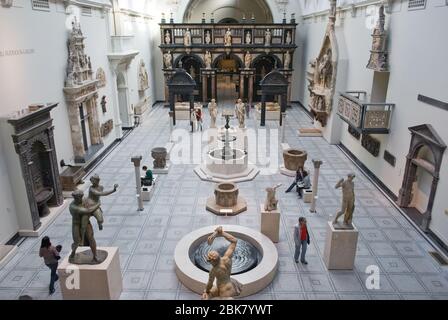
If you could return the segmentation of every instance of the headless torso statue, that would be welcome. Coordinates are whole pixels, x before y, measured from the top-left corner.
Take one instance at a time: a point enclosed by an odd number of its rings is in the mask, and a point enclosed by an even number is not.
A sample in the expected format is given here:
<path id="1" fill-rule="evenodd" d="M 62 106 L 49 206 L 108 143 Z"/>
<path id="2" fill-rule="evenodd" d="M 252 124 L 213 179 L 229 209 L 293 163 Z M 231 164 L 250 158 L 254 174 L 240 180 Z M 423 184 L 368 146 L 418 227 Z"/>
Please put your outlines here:
<path id="1" fill-rule="evenodd" d="M 278 184 L 275 186 L 266 188 L 267 195 L 266 198 L 264 206 L 264 210 L 266 211 L 270 211 L 277 210 L 278 206 L 278 200 L 277 200 L 275 195 L 276 189 L 280 187 L 283 184 Z"/>
<path id="2" fill-rule="evenodd" d="M 216 237 L 224 237 L 230 244 L 222 258 L 217 251 L 210 251 L 207 257 L 207 261 L 213 265 L 209 273 L 209 279 L 201 299 L 226 298 L 231 298 L 240 295 L 242 286 L 237 280 L 230 277 L 232 266 L 232 257 L 237 244 L 237 239 L 231 235 L 223 231 L 222 227 L 220 225 L 208 239 L 208 244 L 211 245 Z M 216 286 L 214 284 L 216 278 Z"/>
<path id="3" fill-rule="evenodd" d="M 342 188 L 342 194 L 343 194 L 341 211 L 337 213 L 333 221 L 333 225 L 337 226 L 344 229 L 353 229 L 352 220 L 355 207 L 354 185 L 353 180 L 355 177 L 355 173 L 349 173 L 346 180 L 342 179 L 336 184 L 335 189 Z M 338 219 L 341 215 L 345 215 L 344 216 L 343 224 L 338 223 Z"/>

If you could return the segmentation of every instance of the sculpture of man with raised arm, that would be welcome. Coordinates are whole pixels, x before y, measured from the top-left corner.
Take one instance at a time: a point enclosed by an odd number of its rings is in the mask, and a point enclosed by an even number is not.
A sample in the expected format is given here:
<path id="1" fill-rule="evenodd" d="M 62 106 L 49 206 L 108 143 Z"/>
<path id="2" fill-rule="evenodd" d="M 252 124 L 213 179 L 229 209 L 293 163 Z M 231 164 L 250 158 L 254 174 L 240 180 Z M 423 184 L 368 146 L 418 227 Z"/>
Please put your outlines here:
<path id="1" fill-rule="evenodd" d="M 354 185 L 353 180 L 355 177 L 355 173 L 349 173 L 346 180 L 342 179 L 336 184 L 335 189 L 342 188 L 342 196 L 343 194 L 341 211 L 337 213 L 333 221 L 333 225 L 336 225 L 338 222 L 338 218 L 342 215 L 344 215 L 343 228 L 351 229 L 353 228 L 352 223 L 353 213 L 355 208 L 355 204 Z"/>
<path id="2" fill-rule="evenodd" d="M 223 231 L 222 226 L 216 228 L 213 234 L 209 236 L 208 243 L 210 246 L 217 237 L 224 237 L 230 244 L 222 258 L 217 251 L 210 251 L 207 256 L 207 260 L 212 266 L 212 267 L 209 273 L 209 279 L 201 299 L 226 298 L 231 298 L 240 295 L 242 286 L 237 280 L 230 277 L 232 268 L 232 259 L 237 243 L 237 239 L 233 236 Z M 216 286 L 214 284 L 216 278 Z"/>

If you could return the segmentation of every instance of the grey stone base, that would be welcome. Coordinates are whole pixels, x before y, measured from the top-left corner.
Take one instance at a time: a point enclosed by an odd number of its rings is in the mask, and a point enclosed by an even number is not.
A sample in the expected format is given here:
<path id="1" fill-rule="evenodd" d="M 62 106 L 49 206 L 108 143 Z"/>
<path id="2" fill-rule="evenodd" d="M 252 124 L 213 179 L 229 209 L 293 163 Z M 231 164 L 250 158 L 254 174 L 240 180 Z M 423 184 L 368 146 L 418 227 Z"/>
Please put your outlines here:
<path id="1" fill-rule="evenodd" d="M 206 208 L 209 211 L 217 215 L 224 216 L 234 216 L 239 214 L 247 210 L 247 204 L 245 200 L 240 196 L 238 197 L 236 206 L 231 207 L 223 207 L 216 204 L 216 201 L 214 196 L 211 197 L 207 199 Z"/>

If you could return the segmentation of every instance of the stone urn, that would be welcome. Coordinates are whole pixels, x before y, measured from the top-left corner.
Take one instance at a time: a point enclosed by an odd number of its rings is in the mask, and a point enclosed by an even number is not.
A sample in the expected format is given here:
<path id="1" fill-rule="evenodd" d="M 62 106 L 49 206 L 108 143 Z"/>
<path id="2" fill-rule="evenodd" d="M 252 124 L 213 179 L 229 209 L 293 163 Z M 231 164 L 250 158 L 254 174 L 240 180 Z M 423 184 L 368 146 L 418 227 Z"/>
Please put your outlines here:
<path id="1" fill-rule="evenodd" d="M 151 154 L 154 160 L 153 163 L 153 168 L 156 169 L 164 169 L 166 166 L 166 162 L 167 152 L 166 148 L 162 147 L 156 147 L 151 150 Z"/>
<path id="2" fill-rule="evenodd" d="M 239 191 L 235 183 L 229 182 L 224 182 L 216 185 L 214 193 L 215 194 L 216 204 L 222 207 L 225 207 L 230 208 L 236 205 L 237 203 Z"/>
<path id="3" fill-rule="evenodd" d="M 288 149 L 283 152 L 284 165 L 286 169 L 293 171 L 297 171 L 299 168 L 303 168 L 305 163 L 307 159 L 307 152 L 303 150 L 295 149 Z"/>

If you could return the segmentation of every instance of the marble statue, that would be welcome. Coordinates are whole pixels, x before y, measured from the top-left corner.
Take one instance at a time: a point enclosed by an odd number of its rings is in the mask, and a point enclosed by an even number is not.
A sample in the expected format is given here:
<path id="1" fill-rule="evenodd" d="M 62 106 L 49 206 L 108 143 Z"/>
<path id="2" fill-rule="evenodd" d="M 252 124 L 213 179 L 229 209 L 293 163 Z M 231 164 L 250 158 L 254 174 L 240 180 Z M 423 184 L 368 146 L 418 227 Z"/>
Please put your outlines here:
<path id="1" fill-rule="evenodd" d="M 172 56 L 170 51 L 166 52 L 163 56 L 165 67 L 167 69 L 172 69 Z"/>
<path id="2" fill-rule="evenodd" d="M 353 180 L 355 177 L 355 173 L 349 173 L 346 180 L 342 179 L 336 184 L 335 189 L 342 188 L 342 196 L 343 194 L 342 202 L 342 206 L 341 210 L 336 215 L 333 221 L 333 225 L 338 224 L 338 218 L 342 215 L 344 215 L 343 228 L 348 228 L 353 229 L 352 223 L 353 213 L 355 208 L 355 204 L 354 185 Z"/>
<path id="3" fill-rule="evenodd" d="M 232 44 L 232 34 L 230 28 L 228 28 L 225 34 L 224 41 L 224 45 L 227 46 L 231 46 Z"/>
<path id="4" fill-rule="evenodd" d="M 105 87 L 106 85 L 106 77 L 105 72 L 102 68 L 98 68 L 96 74 L 96 78 L 98 81 L 98 87 Z"/>
<path id="5" fill-rule="evenodd" d="M 267 195 L 266 198 L 264 206 L 264 210 L 266 211 L 270 211 L 277 210 L 278 205 L 278 201 L 275 194 L 277 188 L 278 188 L 283 184 L 278 184 L 275 186 L 266 188 Z"/>
<path id="6" fill-rule="evenodd" d="M 292 42 L 291 32 L 289 31 L 287 31 L 286 36 L 286 41 L 285 41 L 287 45 L 290 45 Z"/>
<path id="7" fill-rule="evenodd" d="M 211 69 L 212 57 L 210 52 L 208 50 L 205 55 L 205 59 L 206 69 Z"/>
<path id="8" fill-rule="evenodd" d="M 215 99 L 211 99 L 211 101 L 208 105 L 211 121 L 210 126 L 212 128 L 216 128 L 216 121 L 218 113 L 218 111 L 217 104 Z"/>
<path id="9" fill-rule="evenodd" d="M 250 52 L 248 51 L 247 51 L 244 58 L 245 66 L 246 69 L 249 69 L 251 66 L 252 60 L 252 56 Z"/>
<path id="10" fill-rule="evenodd" d="M 238 99 L 237 102 L 237 104 L 235 106 L 235 114 L 238 120 L 239 124 L 239 128 L 244 128 L 245 126 L 245 113 L 246 113 L 245 109 L 245 105 L 242 101 L 242 99 Z"/>
<path id="11" fill-rule="evenodd" d="M 270 29 L 267 29 L 265 32 L 265 46 L 269 46 L 271 44 L 271 40 L 272 36 Z"/>
<path id="12" fill-rule="evenodd" d="M 211 36 L 210 31 L 206 31 L 205 38 L 205 42 L 206 44 L 210 44 L 211 42 Z"/>
<path id="13" fill-rule="evenodd" d="M 246 34 L 245 39 L 245 43 L 247 44 L 251 44 L 251 35 L 250 31 L 247 31 Z"/>
<path id="14" fill-rule="evenodd" d="M 202 296 L 204 300 L 216 298 L 232 298 L 240 295 L 242 287 L 242 284 L 230 276 L 232 267 L 232 257 L 237 244 L 237 239 L 228 233 L 223 231 L 222 226 L 216 228 L 213 234 L 208 237 L 208 243 L 210 246 L 217 237 L 223 237 L 231 243 L 222 257 L 221 257 L 217 251 L 210 251 L 207 256 L 207 260 L 212 266 L 212 267 L 209 273 L 209 279 Z M 216 286 L 214 284 L 216 278 Z"/>
<path id="15" fill-rule="evenodd" d="M 286 51 L 284 59 L 284 69 L 290 69 L 291 57 L 290 53 L 288 52 L 290 51 Z"/>
<path id="16" fill-rule="evenodd" d="M 194 66 L 192 64 L 189 71 L 190 76 L 194 79 L 195 79 L 196 75 Z"/>
<path id="17" fill-rule="evenodd" d="M 97 203 L 90 207 L 88 207 L 86 201 L 82 198 L 84 198 L 84 194 L 81 190 L 77 190 L 72 193 L 73 200 L 69 207 L 69 211 L 72 217 L 72 236 L 73 238 L 72 251 L 69 257 L 69 262 L 75 264 L 79 264 L 79 261 L 75 260 L 76 255 L 76 251 L 79 246 L 90 246 L 93 256 L 92 263 L 100 263 L 97 256 L 97 250 L 96 243 L 94 236 L 93 228 L 89 220 L 89 219 L 100 207 L 100 203 Z M 87 220 L 87 224 L 83 235 L 81 231 L 81 226 L 82 220 Z"/>
<path id="18" fill-rule="evenodd" d="M 189 29 L 190 28 L 187 28 L 184 34 L 184 46 L 188 47 L 191 46 L 191 33 Z"/>
<path id="19" fill-rule="evenodd" d="M 166 44 L 170 44 L 171 42 L 171 36 L 168 30 L 167 30 L 165 34 L 165 39 L 164 37 L 165 43 Z"/>
<path id="20" fill-rule="evenodd" d="M 146 69 L 145 64 L 143 60 L 140 61 L 139 72 L 139 83 L 138 81 L 139 87 L 139 91 L 143 91 L 147 89 L 149 86 L 149 79 L 148 74 Z"/>

